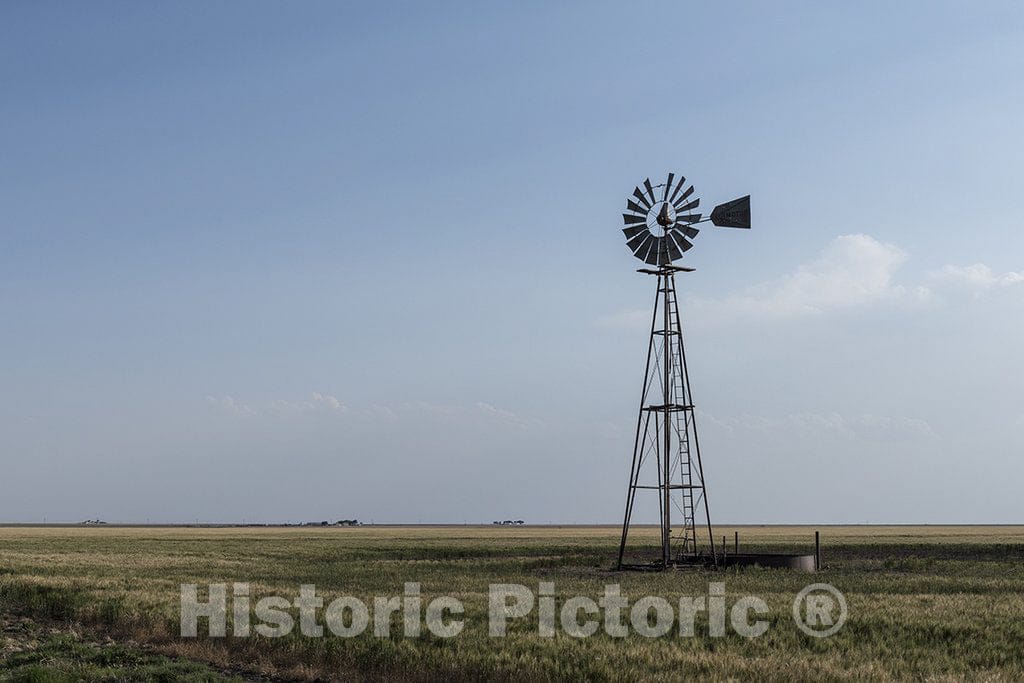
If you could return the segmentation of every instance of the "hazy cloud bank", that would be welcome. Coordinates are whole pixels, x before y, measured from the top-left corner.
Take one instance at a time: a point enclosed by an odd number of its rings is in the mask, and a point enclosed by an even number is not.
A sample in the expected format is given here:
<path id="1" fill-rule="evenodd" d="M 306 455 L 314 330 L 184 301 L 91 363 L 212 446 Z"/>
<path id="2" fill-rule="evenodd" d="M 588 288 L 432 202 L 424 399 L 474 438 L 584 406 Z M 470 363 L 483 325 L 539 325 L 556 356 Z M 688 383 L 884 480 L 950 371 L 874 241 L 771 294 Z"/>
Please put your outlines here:
<path id="1" fill-rule="evenodd" d="M 726 322 L 741 319 L 789 319 L 835 311 L 881 305 L 898 306 L 913 306 L 939 302 L 941 293 L 968 292 L 978 295 L 987 290 L 1024 283 L 1024 272 L 995 273 L 983 263 L 963 266 L 949 264 L 929 272 L 921 283 L 900 283 L 898 277 L 909 256 L 898 246 L 880 241 L 867 234 L 838 235 L 813 261 L 797 266 L 792 272 L 725 297 L 715 299 L 690 297 L 684 305 L 707 321 Z M 633 309 L 603 316 L 596 321 L 599 326 L 635 329 L 645 329 L 650 323 L 650 309 Z"/>

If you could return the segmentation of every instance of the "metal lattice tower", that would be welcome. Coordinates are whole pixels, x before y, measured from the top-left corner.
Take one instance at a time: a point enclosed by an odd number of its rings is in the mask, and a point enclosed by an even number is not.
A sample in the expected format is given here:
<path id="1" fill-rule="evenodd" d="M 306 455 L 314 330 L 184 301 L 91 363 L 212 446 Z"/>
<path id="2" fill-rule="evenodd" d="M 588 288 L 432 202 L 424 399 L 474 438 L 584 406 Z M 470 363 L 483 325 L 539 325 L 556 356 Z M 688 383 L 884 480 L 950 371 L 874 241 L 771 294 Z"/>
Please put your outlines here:
<path id="1" fill-rule="evenodd" d="M 750 228 L 749 196 L 717 206 L 707 220 L 698 213 L 682 214 L 699 206 L 699 199 L 689 199 L 695 189 L 691 186 L 683 192 L 685 177 L 674 186 L 674 174 L 669 174 L 666 184 L 654 186 L 646 179 L 643 190 L 637 185 L 623 215 L 627 242 L 635 256 L 656 267 L 637 271 L 657 277 L 657 285 L 618 559 L 618 568 L 662 568 L 690 564 L 718 564 L 690 385 L 675 280 L 676 274 L 695 270 L 671 264 L 694 245 L 690 240 L 700 232 L 694 225 L 711 220 L 716 226 Z M 645 557 L 642 550 L 630 553 L 629 532 L 639 493 L 655 493 L 659 518 L 659 554 Z"/>
<path id="2" fill-rule="evenodd" d="M 651 325 L 648 353 L 639 412 L 619 556 L 619 568 L 630 565 L 625 558 L 630 523 L 638 492 L 656 492 L 660 521 L 661 566 L 696 562 L 704 555 L 714 563 L 715 551 L 687 366 L 675 284 L 675 273 L 693 270 L 667 265 L 655 270 L 641 270 L 657 277 L 657 287 Z M 702 513 L 704 523 L 698 531 L 697 512 Z"/>

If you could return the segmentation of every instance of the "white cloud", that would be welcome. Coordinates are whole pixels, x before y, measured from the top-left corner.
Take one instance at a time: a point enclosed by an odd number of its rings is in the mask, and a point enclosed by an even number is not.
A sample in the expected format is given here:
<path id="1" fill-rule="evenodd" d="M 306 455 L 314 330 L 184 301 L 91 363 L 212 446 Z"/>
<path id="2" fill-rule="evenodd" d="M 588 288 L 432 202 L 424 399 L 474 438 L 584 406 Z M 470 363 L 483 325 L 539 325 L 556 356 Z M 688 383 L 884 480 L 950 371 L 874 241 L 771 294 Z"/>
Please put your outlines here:
<path id="1" fill-rule="evenodd" d="M 531 419 L 524 418 L 514 412 L 496 407 L 488 403 L 482 402 L 477 402 L 474 407 L 476 411 L 487 417 L 509 426 L 511 426 L 521 429 L 525 429 L 532 426 L 542 426 L 541 420 Z"/>
<path id="2" fill-rule="evenodd" d="M 1005 287 L 1024 283 L 1024 271 L 995 274 L 990 267 L 982 263 L 976 263 L 968 266 L 947 265 L 929 274 L 929 280 L 936 286 L 942 288 L 955 288 L 977 293 L 997 287 Z"/>
<path id="3" fill-rule="evenodd" d="M 930 294 L 926 287 L 910 287 L 896 283 L 895 276 L 907 259 L 906 253 L 892 244 L 884 243 L 864 234 L 838 236 L 813 261 L 799 266 L 792 273 L 720 300 L 693 299 L 690 306 L 725 317 L 748 316 L 783 318 L 880 303 L 902 303 L 923 301 Z"/>
<path id="4" fill-rule="evenodd" d="M 398 416 L 396 414 L 390 407 L 378 404 L 372 404 L 363 414 L 370 417 L 381 418 L 390 421 L 397 420 Z"/>
<path id="5" fill-rule="evenodd" d="M 207 403 L 214 406 L 218 409 L 233 415 L 249 416 L 257 414 L 255 410 L 247 404 L 240 403 L 230 396 L 225 396 L 218 398 L 211 396 L 206 396 Z"/>
<path id="6" fill-rule="evenodd" d="M 329 395 L 323 395 L 317 392 L 313 392 L 313 398 L 314 404 L 320 407 L 323 407 L 329 410 L 343 412 L 347 411 L 346 406 L 339 401 L 336 397 Z"/>
<path id="7" fill-rule="evenodd" d="M 271 403 L 270 412 L 285 413 L 347 413 L 349 409 L 334 396 L 317 392 L 313 392 L 309 400 L 295 401 L 280 399 Z"/>
<path id="8" fill-rule="evenodd" d="M 425 415 L 437 421 L 450 421 L 468 418 L 478 423 L 482 419 L 501 425 L 522 429 L 543 427 L 543 422 L 536 418 L 523 416 L 512 411 L 498 407 L 486 402 L 477 402 L 471 405 L 449 404 L 422 402 L 399 405 L 398 410 L 407 414 L 420 415 Z"/>
<path id="9" fill-rule="evenodd" d="M 865 234 L 839 235 L 814 259 L 797 267 L 790 273 L 720 299 L 689 298 L 684 306 L 707 321 L 746 319 L 787 319 L 875 305 L 912 305 L 942 302 L 936 295 L 942 292 L 967 291 L 975 294 L 1024 283 L 1024 271 L 996 274 L 986 264 L 978 263 L 966 266 L 949 265 L 930 271 L 921 283 L 900 283 L 897 278 L 908 257 L 902 249 Z M 649 328 L 650 308 L 639 308 L 606 315 L 596 321 L 597 326 L 636 330 Z"/>
<path id="10" fill-rule="evenodd" d="M 866 234 L 839 235 L 813 260 L 797 267 L 793 272 L 720 299 L 689 298 L 685 308 L 700 313 L 705 319 L 768 318 L 783 319 L 881 303 L 916 303 L 930 299 L 930 290 L 924 286 L 907 286 L 896 282 L 896 275 L 907 260 L 907 255 L 897 246 L 879 241 Z M 598 326 L 643 329 L 650 324 L 650 309 L 634 309 L 604 316 L 597 321 Z"/>
<path id="11" fill-rule="evenodd" d="M 313 392 L 309 400 L 294 400 L 278 399 L 262 407 L 254 407 L 237 401 L 229 396 L 218 398 L 207 396 L 207 402 L 221 410 L 233 415 L 258 416 L 279 416 L 320 414 L 352 417 L 362 421 L 375 421 L 392 422 L 402 418 L 425 419 L 430 422 L 441 423 L 470 419 L 475 423 L 488 422 L 518 429 L 525 429 L 543 427 L 543 422 L 536 418 L 522 416 L 512 411 L 484 402 L 469 404 L 444 404 L 419 401 L 390 405 L 372 404 L 366 407 L 352 410 L 335 396 Z"/>

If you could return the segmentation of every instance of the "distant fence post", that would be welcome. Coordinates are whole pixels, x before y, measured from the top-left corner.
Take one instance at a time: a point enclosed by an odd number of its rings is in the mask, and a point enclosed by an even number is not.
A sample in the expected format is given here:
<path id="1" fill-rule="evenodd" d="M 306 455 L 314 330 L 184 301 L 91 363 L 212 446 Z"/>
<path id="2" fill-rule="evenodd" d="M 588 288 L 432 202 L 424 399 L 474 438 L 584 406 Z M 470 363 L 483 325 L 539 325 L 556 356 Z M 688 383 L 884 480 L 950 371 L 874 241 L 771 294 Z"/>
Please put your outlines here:
<path id="1" fill-rule="evenodd" d="M 821 567 L 820 544 L 820 533 L 816 529 L 815 534 L 815 570 L 820 571 Z"/>
<path id="2" fill-rule="evenodd" d="M 738 534 L 738 530 L 734 532 L 734 555 L 739 553 L 738 552 L 739 546 Z"/>

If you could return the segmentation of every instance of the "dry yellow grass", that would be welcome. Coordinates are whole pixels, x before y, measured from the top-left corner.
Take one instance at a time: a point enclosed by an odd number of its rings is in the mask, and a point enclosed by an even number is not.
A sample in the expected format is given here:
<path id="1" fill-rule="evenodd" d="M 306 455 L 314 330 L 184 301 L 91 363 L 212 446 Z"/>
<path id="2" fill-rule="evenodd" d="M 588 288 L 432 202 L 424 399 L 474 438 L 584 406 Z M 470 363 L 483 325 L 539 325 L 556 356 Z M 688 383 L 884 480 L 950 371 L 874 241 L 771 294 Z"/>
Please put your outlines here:
<path id="1" fill-rule="evenodd" d="M 739 532 L 743 549 L 805 551 L 812 546 L 814 529 L 821 530 L 826 570 L 817 576 L 770 570 L 695 571 L 649 574 L 610 572 L 619 535 L 615 527 L 417 527 L 273 528 L 0 527 L 0 607 L 6 589 L 8 609 L 21 609 L 32 590 L 55 589 L 75 606 L 66 616 L 118 635 L 151 642 L 166 652 L 280 676 L 300 678 L 497 678 L 618 680 L 624 677 L 663 680 L 694 677 L 782 680 L 900 679 L 904 678 L 1017 680 L 1024 677 L 1024 526 L 748 526 L 715 528 L 716 539 Z M 180 583 L 248 582 L 255 595 L 294 596 L 301 583 L 313 583 L 326 600 L 342 595 L 399 595 L 405 581 L 421 582 L 424 596 L 452 595 L 466 604 L 466 632 L 456 639 L 301 638 L 182 641 L 175 636 Z M 518 625 L 507 639 L 488 638 L 486 631 L 487 585 L 503 581 L 536 587 L 539 581 L 555 581 L 559 600 L 571 595 L 601 596 L 605 583 L 619 582 L 625 595 L 702 595 L 709 581 L 725 581 L 729 598 L 750 594 L 762 597 L 771 609 L 771 631 L 751 641 L 732 634 L 718 640 L 709 636 L 617 639 L 601 634 L 585 640 L 539 637 L 530 624 Z M 793 595 L 813 580 L 829 581 L 845 593 L 850 607 L 850 621 L 837 636 L 823 642 L 800 635 L 789 616 Z M 638 529 L 637 538 L 656 543 L 656 529 Z"/>

